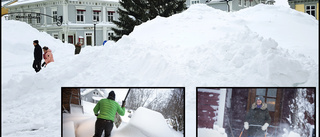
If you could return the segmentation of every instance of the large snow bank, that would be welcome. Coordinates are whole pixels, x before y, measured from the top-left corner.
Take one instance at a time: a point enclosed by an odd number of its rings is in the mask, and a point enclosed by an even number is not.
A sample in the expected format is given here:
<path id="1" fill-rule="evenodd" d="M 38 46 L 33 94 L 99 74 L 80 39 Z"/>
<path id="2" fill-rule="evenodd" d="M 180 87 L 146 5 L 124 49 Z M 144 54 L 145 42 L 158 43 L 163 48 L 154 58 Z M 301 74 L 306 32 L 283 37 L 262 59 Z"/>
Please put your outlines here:
<path id="1" fill-rule="evenodd" d="M 115 137 L 121 136 L 125 137 L 126 136 L 131 136 L 133 131 L 131 130 L 138 130 L 134 132 L 140 133 L 144 136 L 149 137 L 172 137 L 174 136 L 170 129 L 169 128 L 162 114 L 158 112 L 146 108 L 140 107 L 135 111 L 135 112 L 132 117 L 127 126 L 129 126 L 124 128 L 115 133 Z M 120 136 L 116 134 L 119 132 Z M 137 135 L 139 134 L 134 134 Z"/>
<path id="2" fill-rule="evenodd" d="M 196 87 L 213 86 L 287 86 L 309 86 L 313 87 L 318 85 L 318 66 L 317 62 L 318 54 L 318 21 L 311 16 L 285 7 L 262 5 L 247 8 L 238 12 L 228 13 L 200 4 L 190 6 L 188 10 L 168 18 L 158 17 L 135 28 L 129 36 L 125 36 L 116 43 L 112 43 L 99 47 L 85 47 L 78 56 L 74 56 L 74 46 L 62 43 L 46 34 L 35 30 L 25 23 L 14 21 L 7 21 L 2 18 L 2 38 L 1 42 L 2 64 L 2 132 L 3 137 L 31 136 L 36 137 L 48 136 L 53 137 L 60 136 L 61 90 L 62 86 L 101 87 L 107 87 L 149 86 L 156 87 L 181 86 L 186 87 L 186 137 L 196 136 L 196 119 Z M 36 74 L 32 68 L 33 54 L 33 47 L 32 43 L 33 39 L 38 39 L 41 46 L 52 48 L 55 61 Z"/>
<path id="3" fill-rule="evenodd" d="M 198 137 L 213 137 L 211 136 L 218 137 L 227 137 L 227 133 L 226 135 L 225 130 L 224 128 L 220 128 L 220 127 L 215 125 L 214 127 L 215 127 L 214 129 L 200 128 L 198 128 Z"/>

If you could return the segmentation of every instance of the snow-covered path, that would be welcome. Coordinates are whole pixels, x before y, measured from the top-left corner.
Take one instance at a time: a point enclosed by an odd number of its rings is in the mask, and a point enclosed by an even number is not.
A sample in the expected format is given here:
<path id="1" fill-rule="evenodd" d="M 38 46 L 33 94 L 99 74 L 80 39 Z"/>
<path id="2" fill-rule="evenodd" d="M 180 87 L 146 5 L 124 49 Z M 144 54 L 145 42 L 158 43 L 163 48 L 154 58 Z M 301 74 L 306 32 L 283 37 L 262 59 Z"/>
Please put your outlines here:
<path id="1" fill-rule="evenodd" d="M 148 86 L 167 87 L 171 86 L 186 87 L 186 137 L 196 136 L 196 96 L 195 92 L 196 87 L 213 86 L 308 86 L 314 87 L 318 85 L 318 21 L 308 15 L 283 7 L 260 5 L 233 13 L 226 13 L 200 4 L 192 6 L 186 11 L 168 18 L 159 17 L 137 27 L 129 36 L 125 36 L 116 43 L 107 43 L 107 46 L 89 47 L 83 48 L 79 55 L 74 56 L 74 46 L 69 44 L 64 44 L 45 33 L 39 32 L 25 23 L 14 21 L 7 21 L 2 18 L 2 30 L 1 51 L 2 59 L 1 68 L 2 88 L 1 92 L 2 98 L 2 136 L 7 137 L 41 137 L 45 136 L 52 137 L 61 136 L 61 87 L 71 86 L 92 87 L 111 87 Z M 32 68 L 33 54 L 33 47 L 32 43 L 33 39 L 38 39 L 41 46 L 47 46 L 52 49 L 55 61 L 36 74 Z M 284 28 L 282 24 L 289 26 Z M 267 18 L 266 14 L 272 16 Z"/>

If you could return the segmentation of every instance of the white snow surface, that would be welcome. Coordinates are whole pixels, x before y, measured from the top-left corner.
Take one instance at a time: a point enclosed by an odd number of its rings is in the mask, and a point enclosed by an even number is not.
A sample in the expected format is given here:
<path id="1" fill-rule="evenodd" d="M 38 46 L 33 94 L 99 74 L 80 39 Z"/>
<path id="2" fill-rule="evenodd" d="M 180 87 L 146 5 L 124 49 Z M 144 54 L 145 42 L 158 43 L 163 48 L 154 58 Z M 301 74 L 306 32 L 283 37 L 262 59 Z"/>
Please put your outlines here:
<path id="1" fill-rule="evenodd" d="M 214 125 L 214 129 L 200 128 L 198 130 L 198 137 L 214 137 L 212 136 L 217 137 L 227 137 L 227 134 L 225 133 L 225 129 L 223 128 L 218 127 L 220 126 Z"/>
<path id="2" fill-rule="evenodd" d="M 112 135 L 115 137 L 126 137 L 130 136 L 141 137 L 173 137 L 175 136 L 168 126 L 162 114 L 158 112 L 142 107 L 139 107 L 132 116 L 127 126 Z M 136 132 L 133 135 L 132 132 Z"/>
<path id="3" fill-rule="evenodd" d="M 166 18 L 159 17 L 135 27 L 134 31 L 129 36 L 125 36 L 116 43 L 108 43 L 104 46 L 90 47 L 84 47 L 79 55 L 74 56 L 74 46 L 70 44 L 64 44 L 44 32 L 40 32 L 23 22 L 2 20 L 1 60 L 2 110 L 2 137 L 44 137 L 56 137 L 61 135 L 61 87 L 71 87 L 75 86 L 88 87 L 104 87 L 153 86 L 169 86 L 186 87 L 186 137 L 194 137 L 196 126 L 196 87 L 241 86 L 305 86 L 318 87 L 318 21 L 311 16 L 283 6 L 258 5 L 237 12 L 229 13 L 214 9 L 202 4 L 195 4 L 182 13 Z M 32 44 L 33 39 L 38 39 L 41 46 L 48 46 L 52 51 L 55 61 L 49 64 L 38 73 L 35 73 L 32 67 L 34 46 Z M 316 103 L 318 107 L 318 90 Z"/>

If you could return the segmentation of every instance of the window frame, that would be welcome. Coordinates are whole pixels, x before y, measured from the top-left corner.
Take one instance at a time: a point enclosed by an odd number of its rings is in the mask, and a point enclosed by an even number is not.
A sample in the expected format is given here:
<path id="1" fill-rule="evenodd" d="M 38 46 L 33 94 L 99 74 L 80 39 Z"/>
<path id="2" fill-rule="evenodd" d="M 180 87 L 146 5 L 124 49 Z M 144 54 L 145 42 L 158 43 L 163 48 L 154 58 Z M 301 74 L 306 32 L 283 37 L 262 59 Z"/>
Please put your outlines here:
<path id="1" fill-rule="evenodd" d="M 309 14 L 310 15 L 316 17 L 317 15 L 316 16 L 317 11 L 316 13 L 317 6 L 315 5 L 305 5 L 305 13 Z M 312 10 L 314 13 L 314 15 L 311 14 Z M 310 8 L 311 9 L 307 9 L 307 7 L 310 7 Z M 314 7 L 314 9 L 311 8 L 312 7 Z M 309 12 L 310 13 L 308 13 L 308 12 Z"/>
<path id="2" fill-rule="evenodd" d="M 108 22 L 112 22 L 114 19 L 114 15 L 115 11 L 108 11 L 107 15 L 108 21 Z"/>
<path id="3" fill-rule="evenodd" d="M 76 12 L 76 22 L 79 23 L 84 23 L 85 21 L 85 11 L 87 10 L 77 9 Z M 80 21 L 78 20 L 78 16 L 80 16 Z M 81 18 L 82 16 L 82 20 L 81 22 Z M 82 13 L 79 13 L 80 12 Z"/>
<path id="4" fill-rule="evenodd" d="M 93 10 L 92 13 L 92 18 L 93 22 L 100 22 L 100 12 L 102 11 L 98 10 Z M 96 13 L 98 14 L 95 14 Z"/>
<path id="5" fill-rule="evenodd" d="M 52 21 L 53 25 L 55 23 L 57 23 L 58 14 L 57 9 L 52 9 L 51 13 L 53 18 L 52 17 Z"/>

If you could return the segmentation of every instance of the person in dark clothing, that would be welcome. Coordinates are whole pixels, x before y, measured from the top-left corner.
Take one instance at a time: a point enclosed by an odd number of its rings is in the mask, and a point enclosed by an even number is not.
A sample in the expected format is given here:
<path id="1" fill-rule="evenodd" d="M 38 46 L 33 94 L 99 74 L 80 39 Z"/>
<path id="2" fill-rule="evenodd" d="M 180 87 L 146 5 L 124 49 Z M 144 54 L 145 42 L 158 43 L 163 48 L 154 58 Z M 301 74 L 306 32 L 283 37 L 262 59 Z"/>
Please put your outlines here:
<path id="1" fill-rule="evenodd" d="M 40 45 L 39 46 L 39 42 L 38 40 L 34 40 L 33 42 L 34 48 L 34 56 L 33 67 L 37 73 L 38 72 L 42 69 L 41 68 L 42 52 L 42 49 Z"/>
<path id="2" fill-rule="evenodd" d="M 101 99 L 96 105 L 93 110 L 95 115 L 97 116 L 97 119 L 95 125 L 95 133 L 94 137 L 101 137 L 103 130 L 105 131 L 105 137 L 109 137 L 111 133 L 113 127 L 113 123 L 115 118 L 116 113 L 117 113 L 122 116 L 125 114 L 125 101 L 122 102 L 122 106 L 120 108 L 120 106 L 115 100 L 115 95 L 114 91 L 111 91 L 108 96 L 107 99 Z M 100 110 L 100 114 L 98 113 Z"/>
<path id="3" fill-rule="evenodd" d="M 75 44 L 75 55 L 80 53 L 82 44 L 80 42 L 77 42 L 76 46 Z"/>
<path id="4" fill-rule="evenodd" d="M 244 123 L 244 127 L 247 131 L 248 129 L 248 137 L 264 137 L 265 131 L 268 127 L 271 121 L 271 119 L 267 106 L 267 104 L 263 102 L 264 98 L 261 96 L 259 97 L 257 97 L 256 102 L 252 104 L 251 108 L 247 114 L 246 113 L 246 118 Z M 249 126 L 249 124 L 254 125 L 261 125 L 261 127 L 257 126 Z"/>

